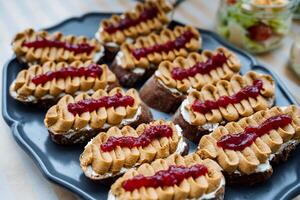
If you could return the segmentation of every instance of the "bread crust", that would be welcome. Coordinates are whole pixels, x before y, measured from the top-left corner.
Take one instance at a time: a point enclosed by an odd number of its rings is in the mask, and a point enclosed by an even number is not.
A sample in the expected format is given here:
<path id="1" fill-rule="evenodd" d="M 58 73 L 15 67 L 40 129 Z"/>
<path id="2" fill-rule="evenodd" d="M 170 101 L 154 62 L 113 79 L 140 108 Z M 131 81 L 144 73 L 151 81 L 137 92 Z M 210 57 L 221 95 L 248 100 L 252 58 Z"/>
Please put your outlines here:
<path id="1" fill-rule="evenodd" d="M 241 174 L 233 173 L 229 174 L 225 172 L 223 172 L 224 176 L 225 176 L 226 182 L 229 185 L 238 185 L 251 186 L 265 181 L 270 178 L 273 173 L 273 170 L 271 166 L 270 169 L 267 170 L 263 172 L 258 172 L 247 175 L 248 174 Z"/>
<path id="2" fill-rule="evenodd" d="M 181 113 L 181 109 L 179 108 L 176 112 L 174 116 L 173 115 L 173 120 L 172 120 L 174 124 L 177 124 L 182 128 L 184 137 L 185 137 L 191 141 L 196 144 L 198 144 L 202 136 L 210 133 L 209 131 L 198 126 L 192 125 L 185 121 Z"/>
<path id="3" fill-rule="evenodd" d="M 110 128 L 101 128 L 97 129 L 87 130 L 74 131 L 74 133 L 70 134 L 64 134 L 52 132 L 51 130 L 48 130 L 50 136 L 53 141 L 58 144 L 65 145 L 70 145 L 86 143 L 96 135 L 100 132 L 104 132 L 108 130 Z M 129 124 L 126 124 L 136 128 L 139 124 L 144 123 L 148 123 L 152 121 L 153 119 L 152 113 L 151 113 L 149 108 L 143 103 L 141 105 L 141 114 L 139 115 L 137 120 Z"/>
<path id="4" fill-rule="evenodd" d="M 103 44 L 105 50 L 104 51 L 104 55 L 102 61 L 107 62 L 112 62 L 114 59 L 116 55 L 120 49 L 120 46 L 118 45 L 114 47 L 112 46 L 106 45 L 108 44 Z"/>
<path id="5" fill-rule="evenodd" d="M 294 150 L 295 151 L 298 144 L 298 142 L 294 143 L 292 143 L 288 145 L 280 151 L 274 155 L 274 156 L 270 161 L 272 166 L 278 165 L 278 164 L 282 162 L 286 162 L 288 158 L 291 154 Z"/>
<path id="6" fill-rule="evenodd" d="M 186 95 L 177 93 L 174 93 L 161 84 L 158 80 L 155 75 L 152 75 L 152 76 L 142 87 L 139 92 L 141 99 L 149 106 L 160 111 L 168 113 L 174 113 L 186 97 Z"/>
<path id="7" fill-rule="evenodd" d="M 115 59 L 112 64 L 111 67 L 112 72 L 116 75 L 119 81 L 120 85 L 121 85 L 124 87 L 134 87 L 140 84 L 142 84 L 148 79 L 152 76 L 157 68 L 157 66 L 152 66 L 145 70 L 145 73 L 141 74 L 134 73 L 133 71 L 127 70 L 121 66 L 117 63 L 116 59 Z"/>

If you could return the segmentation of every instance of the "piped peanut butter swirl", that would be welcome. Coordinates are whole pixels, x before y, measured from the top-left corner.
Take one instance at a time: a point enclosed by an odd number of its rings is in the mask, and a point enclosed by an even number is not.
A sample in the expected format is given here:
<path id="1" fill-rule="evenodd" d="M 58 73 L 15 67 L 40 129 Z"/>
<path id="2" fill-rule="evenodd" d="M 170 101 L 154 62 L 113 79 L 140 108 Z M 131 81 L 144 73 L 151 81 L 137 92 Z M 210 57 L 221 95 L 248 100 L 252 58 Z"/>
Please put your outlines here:
<path id="1" fill-rule="evenodd" d="M 158 159 L 150 164 L 146 163 L 135 169 L 131 169 L 122 177 L 117 180 L 111 187 L 111 194 L 119 200 L 140 199 L 157 199 L 161 200 L 170 199 L 197 199 L 207 194 L 214 196 L 217 190 L 221 188 L 224 184 L 224 178 L 220 170 L 220 167 L 213 161 L 209 159 L 202 160 L 197 154 L 193 154 L 183 157 L 177 154 L 176 154 L 164 159 Z M 125 190 L 128 186 L 128 182 L 138 176 L 142 179 L 142 177 L 151 178 L 163 171 L 169 174 L 170 168 L 173 169 L 180 168 L 184 170 L 188 170 L 199 166 L 207 170 L 207 173 L 200 173 L 198 170 L 199 176 L 184 176 L 184 178 L 177 176 L 169 177 L 163 181 L 167 186 L 149 187 L 140 187 L 138 183 L 130 187 L 136 187 L 137 189 L 131 188 L 134 190 Z M 176 184 L 171 184 L 166 182 L 172 178 L 175 182 L 180 181 Z"/>
<path id="2" fill-rule="evenodd" d="M 204 51 L 200 54 L 195 52 L 188 55 L 187 58 L 181 57 L 177 57 L 175 60 L 165 61 L 160 64 L 155 74 L 159 81 L 167 87 L 176 89 L 182 93 L 186 93 L 191 88 L 199 90 L 207 83 L 212 84 L 220 80 L 229 80 L 234 74 L 239 72 L 241 64 L 239 60 L 233 53 L 228 50 L 224 48 L 217 48 L 214 52 L 207 50 Z"/>
<path id="3" fill-rule="evenodd" d="M 258 166 L 262 164 L 267 163 L 270 158 L 271 154 L 276 154 L 279 149 L 286 143 L 293 141 L 298 141 L 300 137 L 300 109 L 293 105 L 286 107 L 274 107 L 268 110 L 260 111 L 249 117 L 244 118 L 236 122 L 231 122 L 224 126 L 218 127 L 215 131 L 208 135 L 203 136 L 200 141 L 198 153 L 204 158 L 210 158 L 216 160 L 224 170 L 228 173 L 238 172 L 246 174 L 251 174 L 258 170 Z M 242 140 L 238 142 L 241 138 Z"/>
<path id="4" fill-rule="evenodd" d="M 10 89 L 11 96 L 21 101 L 30 102 L 36 102 L 41 99 L 57 99 L 66 94 L 73 95 L 88 91 L 95 91 L 99 89 L 105 89 L 111 85 L 117 83 L 116 77 L 109 69 L 107 65 L 98 65 L 90 61 L 83 62 L 79 61 L 75 61 L 69 64 L 65 62 L 56 63 L 48 61 L 41 65 L 33 65 L 27 69 L 20 71 L 17 76 L 14 82 L 11 84 Z M 89 73 L 81 73 L 84 72 L 91 72 Z"/>
<path id="5" fill-rule="evenodd" d="M 273 103 L 275 92 L 275 83 L 270 75 L 259 74 L 253 71 L 249 71 L 246 75 L 242 76 L 236 73 L 230 80 L 219 80 L 215 85 L 211 84 L 207 84 L 199 91 L 194 90 L 190 91 L 187 98 L 182 105 L 182 114 L 187 113 L 187 122 L 193 125 L 202 126 L 207 123 L 217 123 L 235 121 L 243 117 L 249 116 L 257 111 L 266 109 L 271 107 Z"/>
<path id="6" fill-rule="evenodd" d="M 177 26 L 173 30 L 165 28 L 158 34 L 156 33 L 151 33 L 150 35 L 138 38 L 133 44 L 125 43 L 121 46 L 121 50 L 118 54 L 116 58 L 119 65 L 126 69 L 131 70 L 138 68 L 146 69 L 150 67 L 151 64 L 157 66 L 161 62 L 165 60 L 171 61 L 179 56 L 186 57 L 189 52 L 193 52 L 199 49 L 201 44 L 201 40 L 199 32 L 194 28 L 190 26 Z"/>
<path id="7" fill-rule="evenodd" d="M 103 20 L 100 25 L 100 27 L 96 36 L 99 40 L 101 42 L 105 44 L 112 43 L 119 45 L 123 43 L 129 38 L 134 39 L 142 35 L 146 35 L 154 31 L 160 30 L 170 21 L 167 15 L 167 13 L 171 11 L 172 7 L 167 1 L 163 0 L 148 0 L 143 3 L 137 3 L 133 11 L 128 11 L 121 15 L 113 15 L 111 18 Z"/>
<path id="8" fill-rule="evenodd" d="M 62 62 L 60 61 L 71 62 L 77 60 L 83 61 L 96 59 L 102 52 L 103 48 L 100 44 L 96 39 L 89 39 L 85 36 L 63 35 L 62 33 L 58 32 L 51 34 L 45 31 L 36 31 L 32 29 L 26 29 L 25 31 L 18 33 L 15 37 L 12 42 L 12 46 L 13 50 L 18 58 L 25 62 L 30 63 L 43 63 L 49 61 Z"/>
<path id="9" fill-rule="evenodd" d="M 80 158 L 80 164 L 83 170 L 86 174 L 89 173 L 88 167 L 91 167 L 96 174 L 104 176 L 108 174 L 112 175 L 120 172 L 122 168 L 128 169 L 139 165 L 143 163 L 147 163 L 159 158 L 164 158 L 174 153 L 175 152 L 182 137 L 172 122 L 166 122 L 162 120 L 158 120 L 147 124 L 141 124 L 135 129 L 129 126 L 125 126 L 121 129 L 117 127 L 110 128 L 107 132 L 103 132 L 97 135 L 86 147 Z M 163 135 L 166 129 L 169 129 L 170 133 L 169 135 Z M 143 141 L 140 145 L 139 141 Z M 149 144 L 144 142 L 149 141 Z M 153 135 L 160 133 L 160 135 Z M 115 146 L 111 144 L 117 144 Z"/>
<path id="10" fill-rule="evenodd" d="M 45 126 L 51 131 L 56 134 L 63 134 L 71 132 L 75 130 L 92 129 L 105 129 L 115 125 L 117 126 L 126 125 L 127 121 L 134 119 L 139 113 L 141 102 L 138 93 L 135 89 L 131 89 L 126 92 L 122 89 L 118 87 L 113 89 L 109 93 L 101 89 L 94 92 L 91 96 L 86 93 L 79 94 L 75 98 L 69 95 L 66 95 L 62 98 L 61 98 L 57 104 L 53 106 L 48 110 L 44 120 Z M 109 99 L 114 101 L 118 101 L 119 95 L 131 98 L 133 100 L 132 104 L 124 107 L 121 103 L 117 106 L 111 106 L 110 104 L 105 104 L 105 100 Z M 73 114 L 70 109 L 71 105 L 76 112 L 75 106 L 81 109 L 85 109 L 87 112 L 78 112 L 81 114 Z M 94 103 L 101 103 L 96 106 Z"/>

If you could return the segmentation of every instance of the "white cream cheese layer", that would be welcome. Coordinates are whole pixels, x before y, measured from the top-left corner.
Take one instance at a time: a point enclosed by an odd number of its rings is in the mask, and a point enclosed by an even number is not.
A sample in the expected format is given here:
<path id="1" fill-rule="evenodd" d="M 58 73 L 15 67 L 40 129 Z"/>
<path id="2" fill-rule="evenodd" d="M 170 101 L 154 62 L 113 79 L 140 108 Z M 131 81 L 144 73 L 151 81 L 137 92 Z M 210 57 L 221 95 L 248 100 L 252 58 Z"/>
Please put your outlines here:
<path id="1" fill-rule="evenodd" d="M 110 48 L 118 48 L 120 47 L 117 43 L 113 42 L 108 42 L 104 44 L 106 46 Z M 95 37 L 98 41 L 102 43 L 101 39 L 101 35 L 100 33 L 103 29 L 101 26 L 95 34 Z M 134 42 L 134 39 L 129 37 L 127 37 L 125 41 L 126 43 L 130 43 L 130 44 Z"/>
<path id="2" fill-rule="evenodd" d="M 189 103 L 188 99 L 185 99 L 182 103 L 180 107 L 180 111 L 183 118 L 187 123 L 191 124 L 191 121 L 189 113 L 187 109 L 186 108 L 186 107 Z M 213 123 L 207 122 L 207 123 L 201 126 L 200 128 L 205 129 L 203 130 L 207 130 L 211 132 L 215 130 L 219 125 L 219 123 Z"/>
<path id="3" fill-rule="evenodd" d="M 119 51 L 117 54 L 115 60 L 116 58 L 116 64 L 119 66 L 123 66 L 124 64 L 123 60 L 124 54 L 122 51 Z M 144 74 L 146 70 L 143 68 L 139 67 L 135 67 L 132 71 L 134 73 L 139 75 L 143 75 Z"/>
<path id="4" fill-rule="evenodd" d="M 158 78 L 157 81 L 158 79 L 158 81 L 161 85 L 172 93 L 180 95 L 183 95 L 183 93 L 175 88 L 171 88 L 166 85 Z M 155 72 L 155 76 L 158 77 L 162 74 L 158 71 L 160 70 L 156 70 Z"/>

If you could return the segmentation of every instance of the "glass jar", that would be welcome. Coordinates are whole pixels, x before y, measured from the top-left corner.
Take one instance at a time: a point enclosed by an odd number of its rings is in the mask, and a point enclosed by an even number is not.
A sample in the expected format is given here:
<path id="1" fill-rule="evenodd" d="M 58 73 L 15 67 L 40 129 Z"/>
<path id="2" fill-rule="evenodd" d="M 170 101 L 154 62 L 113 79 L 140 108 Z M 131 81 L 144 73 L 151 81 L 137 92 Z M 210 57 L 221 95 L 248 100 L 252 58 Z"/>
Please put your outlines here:
<path id="1" fill-rule="evenodd" d="M 294 42 L 291 49 L 290 58 L 290 66 L 296 74 L 298 77 L 299 79 L 300 77 L 300 55 L 299 57 L 300 53 L 300 36 L 298 36 Z"/>
<path id="2" fill-rule="evenodd" d="M 247 50 L 253 53 L 261 53 L 269 51 L 279 46 L 284 37 L 286 36 L 290 29 L 293 12 L 297 4 L 298 0 L 221 0 L 218 12 L 217 32 L 234 44 Z"/>
<path id="3" fill-rule="evenodd" d="M 294 18 L 296 19 L 300 19 L 300 2 L 299 2 L 297 7 L 294 13 Z"/>

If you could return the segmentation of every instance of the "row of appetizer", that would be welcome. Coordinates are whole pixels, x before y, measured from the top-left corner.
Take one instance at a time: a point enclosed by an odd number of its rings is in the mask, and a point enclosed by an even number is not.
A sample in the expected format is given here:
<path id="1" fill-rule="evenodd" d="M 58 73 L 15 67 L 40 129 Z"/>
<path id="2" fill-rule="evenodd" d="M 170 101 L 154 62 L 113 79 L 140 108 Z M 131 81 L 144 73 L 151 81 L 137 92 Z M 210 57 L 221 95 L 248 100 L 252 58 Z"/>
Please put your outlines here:
<path id="1" fill-rule="evenodd" d="M 43 121 L 52 140 L 61 145 L 88 143 L 80 157 L 81 168 L 87 177 L 101 182 L 118 178 L 111 188 L 108 199 L 224 199 L 225 183 L 251 185 L 268 179 L 272 174 L 272 165 L 284 160 L 299 142 L 300 126 L 300 110 L 297 106 L 274 107 L 275 95 L 275 83 L 271 76 L 250 71 L 244 75 L 239 74 L 241 65 L 238 57 L 226 48 L 220 47 L 212 51 L 208 50 L 200 51 L 202 41 L 200 33 L 195 28 L 188 26 L 165 27 L 170 21 L 168 14 L 172 8 L 165 0 L 148 0 L 143 3 L 137 3 L 135 9 L 102 21 L 95 40 L 82 36 L 65 35 L 29 29 L 16 35 L 12 43 L 13 49 L 18 59 L 30 66 L 20 71 L 10 87 L 10 95 L 19 102 L 44 105 L 49 108 Z M 168 113 L 175 113 L 171 121 L 154 120 L 149 107 Z M 198 145 L 197 151 L 188 155 L 188 146 L 185 137 Z M 99 62 L 113 60 L 111 67 Z M 143 84 L 139 92 L 132 87 Z M 119 86 L 132 88 L 126 90 Z"/>

